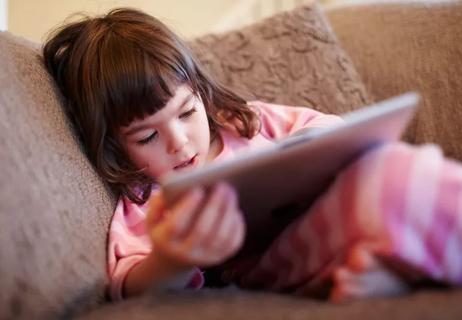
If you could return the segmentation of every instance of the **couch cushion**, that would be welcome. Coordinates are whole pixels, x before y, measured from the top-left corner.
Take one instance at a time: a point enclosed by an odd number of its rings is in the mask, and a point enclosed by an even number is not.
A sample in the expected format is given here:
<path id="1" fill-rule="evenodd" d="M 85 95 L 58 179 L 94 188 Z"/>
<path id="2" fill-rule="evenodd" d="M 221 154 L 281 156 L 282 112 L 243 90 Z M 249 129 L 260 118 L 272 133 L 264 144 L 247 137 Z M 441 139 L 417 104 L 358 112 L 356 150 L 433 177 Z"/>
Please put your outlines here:
<path id="1" fill-rule="evenodd" d="M 217 35 L 208 35 L 194 40 L 190 44 L 200 60 L 221 82 L 242 93 L 249 99 L 257 99 L 285 104 L 308 106 L 327 113 L 343 113 L 362 106 L 369 101 L 368 97 L 356 71 L 349 58 L 339 44 L 321 10 L 317 5 L 309 3 L 291 11 L 280 13 L 244 28 Z"/>
<path id="2" fill-rule="evenodd" d="M 71 306 L 83 307 L 92 305 L 103 298 L 106 279 L 106 232 L 114 204 L 113 200 L 82 153 L 64 117 L 55 88 L 42 63 L 37 46 L 6 33 L 0 33 L 0 244 L 0 319 L 20 317 L 27 319 L 60 315 L 70 312 Z"/>
<path id="3" fill-rule="evenodd" d="M 327 13 L 337 35 L 352 59 L 366 85 L 367 89 L 377 101 L 410 90 L 418 90 L 423 96 L 421 107 L 405 136 L 406 141 L 418 143 L 435 142 L 442 146 L 446 155 L 462 160 L 462 131 L 460 127 L 462 117 L 462 2 L 450 0 L 433 1 L 429 0 L 422 1 L 403 0 L 372 3 L 332 7 Z"/>
<path id="4" fill-rule="evenodd" d="M 278 320 L 283 319 L 300 320 L 304 319 L 315 320 L 322 320 L 339 319 L 346 320 L 369 319 L 383 320 L 434 319 L 462 319 L 462 306 L 460 302 L 462 298 L 462 291 L 428 291 L 391 299 L 375 299 L 343 304 L 324 303 L 310 299 L 265 293 L 255 293 L 230 290 L 203 290 L 205 291 L 191 293 L 156 295 L 147 294 L 142 297 L 123 302 L 119 304 L 107 306 L 78 318 L 79 320 L 120 319 L 131 319 L 135 320 L 148 319 L 177 319 L 188 320 L 197 319 L 204 320 L 225 319 L 229 320 L 246 319 L 255 319 Z"/>
<path id="5" fill-rule="evenodd" d="M 103 298 L 106 279 L 105 257 L 106 234 L 114 203 L 110 193 L 106 190 L 83 154 L 65 119 L 56 89 L 42 65 L 37 46 L 3 32 L 0 36 L 0 114 L 0 163 L 0 223 L 1 227 L 0 280 L 2 287 L 0 295 L 0 318 L 18 316 L 26 318 L 41 316 L 68 315 L 77 309 L 93 306 Z M 203 37 L 192 42 L 192 46 L 206 66 L 226 84 L 247 94 L 250 100 L 255 98 L 289 104 L 310 106 L 325 112 L 339 113 L 355 109 L 369 100 L 349 59 L 341 48 L 318 7 L 306 6 L 287 13 L 283 13 L 251 26 L 219 35 Z"/>

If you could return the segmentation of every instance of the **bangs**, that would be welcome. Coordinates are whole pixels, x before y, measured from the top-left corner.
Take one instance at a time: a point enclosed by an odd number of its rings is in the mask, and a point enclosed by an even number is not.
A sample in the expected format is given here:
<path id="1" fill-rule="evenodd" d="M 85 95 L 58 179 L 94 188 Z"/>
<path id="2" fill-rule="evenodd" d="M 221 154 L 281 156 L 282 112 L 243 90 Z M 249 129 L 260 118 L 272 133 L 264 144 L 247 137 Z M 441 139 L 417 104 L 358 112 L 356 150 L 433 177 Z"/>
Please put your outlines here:
<path id="1" fill-rule="evenodd" d="M 156 48 L 148 45 L 142 48 L 135 43 L 130 43 L 125 39 L 121 39 L 115 35 L 106 37 L 106 43 L 102 45 L 100 61 L 100 74 L 101 96 L 105 100 L 101 103 L 104 107 L 105 117 L 111 130 L 116 130 L 121 126 L 126 126 L 136 119 L 140 119 L 153 114 L 163 108 L 174 95 L 177 87 L 185 83 L 189 85 L 193 93 L 197 93 L 197 78 L 194 65 L 188 61 L 187 57 L 177 51 L 173 56 L 171 52 L 162 52 Z"/>

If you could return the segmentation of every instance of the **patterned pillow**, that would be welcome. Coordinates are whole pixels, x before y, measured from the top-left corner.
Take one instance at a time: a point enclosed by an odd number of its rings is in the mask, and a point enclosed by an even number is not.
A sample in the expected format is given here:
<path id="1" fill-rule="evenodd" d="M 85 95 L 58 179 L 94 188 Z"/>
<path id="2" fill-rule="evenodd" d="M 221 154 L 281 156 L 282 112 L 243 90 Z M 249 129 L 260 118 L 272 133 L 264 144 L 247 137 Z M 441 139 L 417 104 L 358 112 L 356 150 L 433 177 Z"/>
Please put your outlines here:
<path id="1" fill-rule="evenodd" d="M 198 58 L 217 79 L 248 98 L 293 105 L 302 105 L 329 113 L 341 113 L 353 110 L 369 102 L 369 97 L 352 63 L 338 42 L 320 6 L 313 2 L 289 11 L 278 14 L 238 30 L 234 30 L 221 34 L 211 34 L 192 40 L 190 45 Z"/>

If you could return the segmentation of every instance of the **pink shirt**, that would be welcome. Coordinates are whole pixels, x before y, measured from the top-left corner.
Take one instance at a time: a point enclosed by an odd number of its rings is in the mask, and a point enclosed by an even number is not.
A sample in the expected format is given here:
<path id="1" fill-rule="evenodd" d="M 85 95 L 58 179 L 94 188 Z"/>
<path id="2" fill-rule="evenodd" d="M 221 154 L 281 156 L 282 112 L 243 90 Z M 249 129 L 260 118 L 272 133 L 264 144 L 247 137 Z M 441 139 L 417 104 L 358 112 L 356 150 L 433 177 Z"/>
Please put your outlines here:
<path id="1" fill-rule="evenodd" d="M 146 212 L 146 206 L 135 204 L 125 197 L 119 198 L 111 223 L 109 231 L 108 256 L 109 291 L 113 301 L 122 299 L 122 289 L 125 278 L 131 269 L 148 255 L 152 249 L 150 239 L 146 231 L 144 223 Z M 247 148 L 257 148 L 272 144 L 277 140 L 286 137 L 303 128 L 323 128 L 342 121 L 339 117 L 334 115 L 326 115 L 311 109 L 303 107 L 291 107 L 265 103 L 257 101 L 250 103 L 256 108 L 261 120 L 261 131 L 251 139 L 239 137 L 225 130 L 218 131 L 223 143 L 223 148 L 214 161 L 220 161 L 234 156 L 237 152 Z M 198 268 L 191 280 L 188 287 L 198 289 L 202 287 L 204 280 L 201 272 Z M 158 190 L 156 186 L 153 186 L 153 195 Z"/>

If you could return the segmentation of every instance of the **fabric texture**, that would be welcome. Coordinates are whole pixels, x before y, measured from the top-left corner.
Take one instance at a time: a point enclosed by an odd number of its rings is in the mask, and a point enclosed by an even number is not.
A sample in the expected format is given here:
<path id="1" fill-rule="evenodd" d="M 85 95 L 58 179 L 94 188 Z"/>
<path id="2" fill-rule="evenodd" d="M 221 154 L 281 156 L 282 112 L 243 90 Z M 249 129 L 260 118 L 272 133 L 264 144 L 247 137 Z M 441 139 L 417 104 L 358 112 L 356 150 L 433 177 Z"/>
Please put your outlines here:
<path id="1" fill-rule="evenodd" d="M 93 306 L 103 300 L 106 281 L 106 237 L 110 219 L 115 207 L 115 200 L 96 175 L 76 140 L 61 108 L 61 100 L 57 89 L 43 67 L 39 51 L 41 45 L 28 42 L 4 31 L 0 35 L 0 86 L 0 105 L 2 115 L 0 119 L 1 191 L 1 211 L 2 233 L 2 248 L 0 261 L 2 288 L 0 295 L 1 317 L 51 316 L 67 314 Z M 304 8 L 281 14 L 254 25 L 217 36 L 209 36 L 190 42 L 199 57 L 220 80 L 234 88 L 246 89 L 249 96 L 270 101 L 278 100 L 295 105 L 304 105 L 318 108 L 322 111 L 327 106 L 334 109 L 324 111 L 339 113 L 358 107 L 369 99 L 351 63 L 338 43 L 320 9 L 316 6 L 309 5 Z M 320 66 L 326 64 L 325 68 L 312 70 L 311 66 Z M 288 65 L 300 58 L 300 64 Z M 247 62 L 251 62 L 252 68 L 245 67 Z M 29 257 L 27 265 L 23 257 Z"/>
<path id="2" fill-rule="evenodd" d="M 336 305 L 305 298 L 294 298 L 293 296 L 260 292 L 248 292 L 231 289 L 224 290 L 211 289 L 195 292 L 172 293 L 168 294 L 150 293 L 138 298 L 129 299 L 116 304 L 107 305 L 76 319 L 83 320 L 89 320 L 108 319 L 119 320 L 131 319 L 135 320 L 150 319 L 180 319 L 184 320 L 205 319 L 224 319 L 231 320 L 254 319 L 279 320 L 283 319 L 298 320 L 324 320 L 333 319 L 350 320 L 367 319 L 376 320 L 389 319 L 398 320 L 421 319 L 447 320 L 460 319 L 462 312 L 462 291 L 431 291 L 421 292 L 396 299 L 376 299 Z"/>
<path id="3" fill-rule="evenodd" d="M 378 3 L 370 2 L 362 5 L 340 6 L 331 8 L 326 13 L 342 45 L 348 53 L 361 76 L 369 93 L 378 101 L 411 90 L 417 91 L 423 96 L 423 100 L 416 116 L 405 134 L 405 141 L 419 143 L 435 143 L 441 146 L 446 156 L 462 160 L 462 131 L 460 127 L 462 116 L 462 26 L 462 2 L 454 0 L 422 1 L 403 0 Z"/>
<path id="4" fill-rule="evenodd" d="M 120 197 L 111 224 L 109 232 L 108 255 L 108 265 L 110 281 L 110 295 L 113 300 L 121 300 L 123 283 L 129 271 L 152 251 L 150 239 L 145 228 L 146 205 L 137 205 L 125 197 Z M 236 135 L 226 130 L 220 130 L 219 133 L 223 143 L 223 148 L 214 161 L 221 161 L 235 157 L 240 152 L 264 147 L 272 144 L 277 140 L 288 136 L 303 128 L 324 128 L 340 122 L 340 117 L 333 115 L 326 115 L 312 109 L 301 107 L 289 107 L 256 101 L 250 103 L 259 115 L 261 122 L 261 131 L 250 140 Z M 196 276 L 192 285 L 193 289 L 202 287 L 203 281 L 198 281 Z M 153 185 L 152 197 L 158 192 L 158 188 Z"/>
<path id="5" fill-rule="evenodd" d="M 327 114 L 339 114 L 359 108 L 371 101 L 351 61 L 340 45 L 321 9 L 314 1 L 308 1 L 306 5 L 287 12 L 280 13 L 244 28 L 215 35 L 208 35 L 194 40 L 190 44 L 200 60 L 213 75 L 224 84 L 243 94 L 246 100 L 259 100 L 287 105 L 299 105 L 306 106 Z"/>
<path id="6" fill-rule="evenodd" d="M 230 319 L 254 318 L 329 319 L 458 319 L 462 317 L 461 291 L 423 292 L 395 299 L 382 299 L 335 306 L 310 300 L 264 293 L 248 293 L 240 291 L 207 290 L 202 292 L 166 295 L 149 295 L 116 304 L 94 305 L 101 302 L 106 279 L 106 235 L 115 204 L 90 167 L 74 139 L 61 111 L 59 96 L 40 62 L 38 44 L 32 44 L 8 33 L 0 33 L 0 236 L 0 281 L 2 288 L 0 295 L 0 318 L 69 318 L 74 311 L 85 312 L 89 305 L 98 309 L 82 318 L 95 319 L 216 319 L 225 316 Z M 422 86 L 425 97 L 425 121 L 419 121 L 418 128 L 410 131 L 411 140 L 431 142 L 436 135 L 448 155 L 460 155 L 459 105 L 460 99 L 460 24 L 462 9 L 459 0 L 439 2 L 435 1 L 395 1 L 394 5 L 368 6 L 326 12 L 335 31 L 375 99 L 386 98 L 395 93 Z M 344 78 L 343 63 L 329 63 L 332 73 L 306 72 L 305 67 L 322 64 L 311 55 L 312 51 L 331 56 L 325 49 L 339 49 L 344 54 L 338 41 L 326 42 L 324 35 L 333 40 L 331 28 L 320 10 L 307 8 L 300 12 L 289 12 L 241 30 L 191 41 L 192 48 L 201 52 L 199 58 L 224 82 L 247 91 L 261 88 L 254 96 L 261 99 L 294 105 L 309 105 L 329 113 L 341 113 L 368 99 L 357 98 L 355 104 L 331 103 L 325 105 L 339 109 L 324 110 L 324 105 L 316 101 L 330 100 L 330 96 L 317 91 L 334 87 L 336 82 Z M 300 58 L 299 49 L 305 45 L 314 47 L 304 51 L 303 58 L 313 63 L 298 64 L 295 58 Z M 321 83 L 329 80 L 331 85 L 318 85 L 310 92 L 310 82 Z M 258 75 L 240 85 L 253 69 Z M 299 82 L 302 90 L 290 89 Z M 317 28 L 329 31 L 317 33 Z M 273 32 L 272 25 L 280 31 Z M 347 71 L 352 67 L 349 61 Z"/>
<path id="7" fill-rule="evenodd" d="M 59 97 L 51 79 L 43 67 L 38 45 L 19 39 L 8 33 L 0 33 L 0 247 L 0 319 L 23 318 L 51 318 L 72 312 L 73 308 L 84 309 L 104 301 L 104 290 L 106 283 L 106 234 L 115 201 L 103 186 L 84 155 L 71 130 L 62 111 Z"/>

